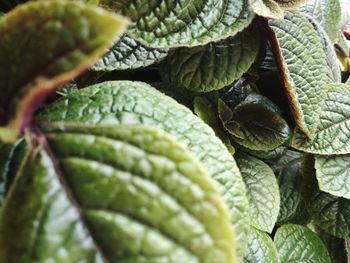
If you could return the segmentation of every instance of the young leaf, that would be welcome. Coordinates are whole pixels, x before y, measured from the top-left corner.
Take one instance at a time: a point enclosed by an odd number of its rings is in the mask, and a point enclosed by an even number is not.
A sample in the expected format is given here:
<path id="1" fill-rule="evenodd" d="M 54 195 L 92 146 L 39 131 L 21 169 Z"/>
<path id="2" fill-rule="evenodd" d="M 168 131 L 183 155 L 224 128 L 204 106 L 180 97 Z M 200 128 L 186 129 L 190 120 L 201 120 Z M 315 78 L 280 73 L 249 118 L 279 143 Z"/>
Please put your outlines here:
<path id="1" fill-rule="evenodd" d="M 298 6 L 304 3 L 307 0 L 272 0 L 278 3 L 282 8 L 287 9 L 293 9 Z"/>
<path id="2" fill-rule="evenodd" d="M 285 19 L 277 21 L 272 19 L 269 23 L 269 32 L 271 44 L 278 63 L 284 86 L 289 99 L 292 112 L 296 123 L 300 130 L 305 133 L 308 137 L 312 137 L 316 129 L 319 112 L 319 105 L 322 101 L 324 97 L 324 90 L 321 88 L 330 81 L 327 74 L 329 69 L 320 39 L 317 33 L 310 22 L 303 15 L 296 11 L 285 11 Z"/>
<path id="3" fill-rule="evenodd" d="M 48 107 L 39 115 L 37 120 L 41 122 L 79 122 L 93 124 L 141 124 L 158 127 L 173 135 L 182 143 L 186 144 L 192 153 L 201 161 L 212 177 L 218 181 L 224 197 L 230 209 L 234 229 L 237 236 L 237 241 L 239 252 L 242 256 L 246 243 L 246 230 L 248 226 L 247 209 L 248 204 L 244 184 L 235 161 L 222 143 L 215 135 L 212 129 L 206 125 L 188 109 L 148 85 L 144 83 L 125 81 L 113 81 L 99 84 L 86 88 L 62 98 Z"/>
<path id="4" fill-rule="evenodd" d="M 245 253 L 244 258 L 244 263 L 279 263 L 279 261 L 276 247 L 271 239 L 268 234 L 258 230 L 253 227 L 249 228 L 248 241 L 248 248 Z"/>
<path id="5" fill-rule="evenodd" d="M 0 128 L 0 140 L 7 141 L 13 141 L 20 130 L 24 129 L 29 125 L 33 111 L 37 109 L 45 98 L 56 90 L 58 86 L 80 74 L 84 70 L 96 62 L 109 46 L 111 46 L 125 29 L 127 21 L 123 18 L 104 11 L 99 8 L 78 2 L 53 0 L 55 1 L 37 1 L 24 4 L 3 16 L 0 21 L 0 33 L 1 37 L 0 46 L 1 67 L 0 72 L 0 123 L 8 126 Z"/>
<path id="6" fill-rule="evenodd" d="M 309 0 L 304 2 L 306 3 L 301 6 L 299 10 L 304 13 L 309 15 L 318 21 L 327 33 L 332 42 L 335 43 L 338 37 L 338 33 L 340 28 L 341 16 L 341 8 L 339 0 Z"/>
<path id="7" fill-rule="evenodd" d="M 239 144 L 249 149 L 263 151 L 271 150 L 281 145 L 289 139 L 290 135 L 290 130 L 284 119 L 280 116 L 277 108 L 273 103 L 263 96 L 256 94 L 251 94 L 246 97 L 246 99 L 235 107 L 232 111 L 231 120 L 226 120 L 223 125 L 230 131 L 232 127 L 227 125 L 231 123 L 235 124 L 236 129 L 231 131 L 234 140 Z M 224 120 L 222 115 L 224 111 L 219 111 L 222 120 Z M 241 137 L 236 135 L 241 134 Z"/>
<path id="8" fill-rule="evenodd" d="M 273 19 L 279 19 L 283 18 L 284 14 L 283 11 L 279 5 L 273 0 L 250 0 L 250 3 L 253 10 L 257 15 Z"/>
<path id="9" fill-rule="evenodd" d="M 350 199 L 350 172 L 349 168 L 350 164 L 350 155 L 340 155 L 338 156 L 316 156 L 315 159 L 316 176 L 318 181 L 319 188 L 323 191 L 339 197 Z"/>
<path id="10" fill-rule="evenodd" d="M 137 41 L 127 35 L 124 35 L 111 50 L 92 67 L 92 70 L 99 71 L 106 71 L 123 70 L 140 68 L 148 66 L 153 64 L 159 62 L 166 57 L 168 53 L 168 49 L 155 49 L 149 48 L 141 44 Z"/>
<path id="11" fill-rule="evenodd" d="M 134 0 L 130 1 L 117 0 L 113 1 L 105 0 L 101 0 L 100 5 L 121 13 L 130 18 L 133 22 L 128 31 L 129 35 L 140 41 L 150 47 L 157 48 L 162 48 L 184 46 L 197 46 L 221 40 L 234 35 L 241 31 L 250 24 L 254 15 L 249 7 L 248 0 L 225 0 L 221 1 L 211 0 L 207 1 L 201 0 L 194 2 L 186 0 L 177 0 L 172 2 L 151 0 L 146 3 Z"/>
<path id="12" fill-rule="evenodd" d="M 342 154 L 346 154 L 350 153 L 350 139 L 348 135 L 350 131 L 349 129 L 350 121 L 350 86 L 339 83 L 327 85 L 321 88 L 327 93 L 323 103 L 320 106 L 320 114 L 318 120 L 318 125 L 313 139 L 309 139 L 301 133 L 297 131 L 294 134 L 292 140 L 292 147 L 302 151 L 323 155 Z"/>
<path id="13" fill-rule="evenodd" d="M 213 43 L 203 46 L 191 48 L 180 48 L 171 53 L 164 62 L 163 70 L 163 74 L 169 74 L 171 79 L 187 89 L 198 92 L 207 92 L 221 89 L 239 79 L 253 64 L 257 56 L 260 46 L 259 32 L 256 27 L 251 27 L 236 35 L 219 42 Z"/>
<path id="14" fill-rule="evenodd" d="M 327 249 L 323 243 L 317 235 L 309 229 L 305 227 L 291 224 L 287 224 L 280 227 L 275 234 L 274 241 L 276 245 L 279 257 L 281 263 L 299 262 L 322 263 L 331 263 L 331 261 Z"/>
<path id="15" fill-rule="evenodd" d="M 255 158 L 245 154 L 235 154 L 237 162 L 242 174 L 242 176 L 247 188 L 250 210 L 249 208 L 251 225 L 262 231 L 271 232 L 276 222 L 279 211 L 280 199 L 279 191 L 277 181 L 273 172 L 269 166 L 263 162 Z"/>
<path id="16" fill-rule="evenodd" d="M 38 262 L 50 258 L 55 261 L 70 262 L 79 262 L 87 259 L 92 262 L 150 262 L 173 261 L 178 257 L 187 262 L 218 262 L 223 263 L 235 261 L 234 240 L 230 225 L 229 214 L 221 199 L 215 184 L 201 166 L 184 147 L 163 132 L 141 126 L 90 126 L 77 124 L 46 127 L 45 135 L 48 141 L 41 142 L 40 148 L 31 150 L 23 163 L 4 205 L 0 223 L 0 262 Z"/>

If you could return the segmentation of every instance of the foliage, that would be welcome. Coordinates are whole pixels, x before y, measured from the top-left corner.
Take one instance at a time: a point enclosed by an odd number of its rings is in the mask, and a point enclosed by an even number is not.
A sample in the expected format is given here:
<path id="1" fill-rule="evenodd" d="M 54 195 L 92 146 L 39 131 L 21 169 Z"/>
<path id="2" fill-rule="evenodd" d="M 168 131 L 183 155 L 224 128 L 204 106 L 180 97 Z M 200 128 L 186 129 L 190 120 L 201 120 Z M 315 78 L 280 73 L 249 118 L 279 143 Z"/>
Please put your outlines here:
<path id="1" fill-rule="evenodd" d="M 290 262 L 335 263 L 350 262 L 347 243 L 350 237 L 350 6 L 347 0 L 241 0 L 154 0 L 144 1 L 128 0 L 3 0 L 0 7 L 0 263 L 80 262 L 103 263 L 195 263 Z"/>

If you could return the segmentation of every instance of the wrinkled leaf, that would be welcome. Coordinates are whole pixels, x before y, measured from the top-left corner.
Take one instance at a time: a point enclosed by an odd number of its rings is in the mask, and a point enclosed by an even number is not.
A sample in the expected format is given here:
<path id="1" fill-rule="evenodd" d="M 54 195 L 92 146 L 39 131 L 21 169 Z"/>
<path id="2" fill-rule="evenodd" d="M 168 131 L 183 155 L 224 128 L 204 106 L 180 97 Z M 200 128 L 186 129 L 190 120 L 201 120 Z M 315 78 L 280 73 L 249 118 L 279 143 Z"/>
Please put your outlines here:
<path id="1" fill-rule="evenodd" d="M 268 234 L 251 227 L 249 231 L 248 238 L 248 248 L 245 253 L 244 258 L 244 263 L 279 263 L 277 251 L 275 245 L 271 239 Z"/>
<path id="2" fill-rule="evenodd" d="M 234 35 L 241 31 L 249 25 L 254 15 L 249 7 L 248 0 L 224 0 L 219 2 L 215 0 L 205 1 L 201 0 L 194 2 L 186 0 L 178 0 L 169 2 L 164 0 L 159 1 L 155 0 L 151 0 L 146 3 L 134 0 L 130 1 L 116 0 L 112 1 L 106 0 L 101 0 L 100 5 L 114 10 L 121 13 L 130 18 L 133 22 L 128 32 L 133 37 L 150 47 L 161 48 L 180 46 L 194 46 L 206 44 L 210 42 L 221 40 Z"/>
<path id="3" fill-rule="evenodd" d="M 277 181 L 273 172 L 269 166 L 263 162 L 255 158 L 245 154 L 240 153 L 235 155 L 236 160 L 240 169 L 242 176 L 247 188 L 249 204 L 249 213 L 251 225 L 262 231 L 271 232 L 276 222 L 279 211 L 280 199 L 279 191 Z"/>
<path id="4" fill-rule="evenodd" d="M 327 33 L 329 37 L 333 43 L 337 40 L 340 27 L 341 17 L 341 8 L 339 0 L 309 0 L 304 2 L 306 3 L 299 8 L 304 13 L 309 15 L 318 21 Z"/>
<path id="5" fill-rule="evenodd" d="M 178 83 L 185 88 L 197 92 L 207 92 L 221 89 L 239 79 L 251 67 L 257 56 L 260 46 L 259 32 L 256 27 L 251 27 L 235 36 L 222 41 L 192 48 L 180 48 L 171 53 L 163 63 L 163 74 L 170 75 L 172 80 Z"/>
<path id="6" fill-rule="evenodd" d="M 160 131 L 140 126 L 109 126 L 59 125 L 59 127 L 45 127 L 47 142 L 29 152 L 21 168 L 6 200 L 0 220 L 0 262 L 45 262 L 48 258 L 58 262 L 78 262 L 85 260 L 92 262 L 103 262 L 102 257 L 111 262 L 174 261 L 178 256 L 186 262 L 217 262 L 234 262 L 234 239 L 231 231 L 228 211 L 220 199 L 219 192 L 205 171 L 186 149 L 166 134 Z"/>
<path id="7" fill-rule="evenodd" d="M 350 117 L 350 86 L 339 83 L 327 85 L 321 88 L 326 92 L 326 97 L 324 101 L 320 106 L 320 114 L 318 118 L 318 125 L 313 139 L 309 139 L 298 131 L 295 132 L 292 139 L 292 146 L 297 149 L 306 152 L 324 155 L 341 154 L 346 154 L 350 153 L 349 133 Z"/>
<path id="8" fill-rule="evenodd" d="M 348 255 L 347 248 L 347 244 L 346 240 L 334 237 L 321 230 L 317 230 L 318 234 L 323 242 L 326 246 L 330 255 L 332 263 L 337 263 L 348 262 L 348 258 L 347 253 Z"/>
<path id="9" fill-rule="evenodd" d="M 329 70 L 326 59 L 320 39 L 317 33 L 310 22 L 300 13 L 296 11 L 285 11 L 285 18 L 282 20 L 270 20 L 269 26 L 270 41 L 279 66 L 283 82 L 290 104 L 291 109 L 296 123 L 300 130 L 305 133 L 308 137 L 312 137 L 317 127 L 319 111 L 319 105 L 322 101 L 324 97 L 324 91 L 322 87 L 329 82 L 328 72 Z"/>
<path id="10" fill-rule="evenodd" d="M 9 141 L 14 141 L 18 132 L 29 125 L 33 111 L 37 109 L 48 95 L 54 93 L 59 85 L 75 77 L 95 62 L 116 40 L 125 29 L 127 21 L 123 18 L 106 12 L 99 8 L 78 2 L 53 0 L 55 1 L 37 1 L 24 4 L 3 16 L 0 21 L 0 33 L 1 37 L 0 48 L 1 65 L 0 72 L 0 88 L 1 92 L 0 103 L 0 124 L 9 126 L 0 128 L 0 140 Z"/>
<path id="11" fill-rule="evenodd" d="M 250 3 L 253 10 L 257 15 L 273 19 L 280 19 L 284 17 L 283 11 L 279 5 L 273 0 L 250 0 Z"/>
<path id="12" fill-rule="evenodd" d="M 213 131 L 198 118 L 188 109 L 144 83 L 125 81 L 101 83 L 81 90 L 57 101 L 45 109 L 39 117 L 40 121 L 59 122 L 80 122 L 92 124 L 102 123 L 107 124 L 141 124 L 159 127 L 175 136 L 181 142 L 187 145 L 191 152 L 195 154 L 212 176 L 218 181 L 225 200 L 230 208 L 233 226 L 237 236 L 239 251 L 242 256 L 245 246 L 245 232 L 247 228 L 247 201 L 245 193 L 245 187 L 239 171 L 233 158 L 219 139 L 215 136 Z"/>
<path id="13" fill-rule="evenodd" d="M 278 3 L 279 5 L 285 9 L 295 9 L 293 8 L 297 7 L 302 4 L 306 1 L 308 0 L 272 0 Z"/>
<path id="14" fill-rule="evenodd" d="M 166 57 L 168 53 L 168 49 L 155 49 L 149 48 L 141 44 L 137 41 L 125 34 L 110 51 L 93 66 L 92 70 L 101 71 L 106 71 L 123 70 L 140 68 L 148 66 L 161 61 Z"/>
<path id="15" fill-rule="evenodd" d="M 279 257 L 281 263 L 299 262 L 318 263 L 331 263 L 331 261 L 327 249 L 323 243 L 317 235 L 309 229 L 305 227 L 291 224 L 287 224 L 280 227 L 275 234 L 274 241 L 276 245 Z"/>

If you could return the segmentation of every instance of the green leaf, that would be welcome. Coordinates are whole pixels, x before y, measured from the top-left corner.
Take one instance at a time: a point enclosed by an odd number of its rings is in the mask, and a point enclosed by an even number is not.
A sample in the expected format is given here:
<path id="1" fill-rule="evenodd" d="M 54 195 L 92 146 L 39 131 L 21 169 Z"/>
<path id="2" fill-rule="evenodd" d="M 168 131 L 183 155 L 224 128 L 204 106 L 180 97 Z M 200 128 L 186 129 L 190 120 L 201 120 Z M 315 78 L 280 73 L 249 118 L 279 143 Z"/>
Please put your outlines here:
<path id="1" fill-rule="evenodd" d="M 281 263 L 299 262 L 318 263 L 331 263 L 330 258 L 327 249 L 323 243 L 317 235 L 309 229 L 305 227 L 291 224 L 287 224 L 280 227 L 277 231 L 274 238 L 275 243 L 278 251 L 279 257 Z"/>
<path id="2" fill-rule="evenodd" d="M 78 75 L 84 70 L 96 62 L 99 57 L 113 44 L 125 29 L 127 22 L 124 18 L 114 15 L 94 6 L 86 5 L 79 2 L 54 0 L 52 1 L 37 1 L 24 4 L 3 16 L 0 21 L 0 34 L 2 38 L 0 45 L 1 66 L 0 71 L 0 88 L 1 92 L 0 103 L 0 123 L 8 126 L 0 128 L 0 140 L 9 141 L 14 141 L 20 131 L 29 125 L 33 111 L 37 109 L 48 95 L 55 92 L 59 85 L 70 80 Z"/>
<path id="3" fill-rule="evenodd" d="M 308 0 L 272 0 L 279 4 L 282 8 L 287 9 L 293 9 L 298 6 L 302 4 L 306 1 Z"/>
<path id="4" fill-rule="evenodd" d="M 283 18 L 284 14 L 283 11 L 279 5 L 273 0 L 250 0 L 250 3 L 253 10 L 257 15 L 273 19 L 279 19 Z"/>
<path id="5" fill-rule="evenodd" d="M 303 154 L 295 151 L 288 150 L 281 158 L 272 163 L 271 167 L 273 170 L 277 178 L 279 187 L 281 201 L 280 202 L 280 208 L 278 218 L 278 224 L 289 222 L 295 217 L 301 204 L 299 203 L 303 202 L 302 197 L 303 164 Z"/>
<path id="6" fill-rule="evenodd" d="M 350 163 L 350 155 L 340 155 L 338 156 L 316 156 L 315 161 L 316 175 L 320 189 L 321 190 L 336 196 L 345 198 L 350 199 L 350 169 L 349 171 Z"/>
<path id="7" fill-rule="evenodd" d="M 239 251 L 242 255 L 245 248 L 246 240 L 245 232 L 248 226 L 247 209 L 248 204 L 244 184 L 237 166 L 233 158 L 219 139 L 215 136 L 213 131 L 198 118 L 188 109 L 144 83 L 125 81 L 116 81 L 98 84 L 81 90 L 57 101 L 48 107 L 40 115 L 37 121 L 60 122 L 80 122 L 92 124 L 102 123 L 107 124 L 141 124 L 158 127 L 170 133 L 187 146 L 194 155 L 200 160 L 211 175 L 218 181 L 225 200 L 230 208 L 233 226 L 236 234 Z"/>
<path id="8" fill-rule="evenodd" d="M 347 253 L 348 255 L 347 248 L 347 244 L 346 240 L 334 237 L 321 230 L 317 230 L 318 234 L 326 246 L 330 255 L 332 262 L 333 263 L 335 263 L 348 262 L 348 258 Z"/>
<path id="9" fill-rule="evenodd" d="M 313 139 L 309 139 L 301 133 L 297 131 L 294 134 L 292 140 L 292 147 L 302 151 L 323 155 L 342 154 L 346 154 L 350 153 L 349 133 L 350 117 L 350 86 L 339 83 L 327 85 L 321 88 L 326 92 L 326 97 L 324 101 L 320 106 L 320 114 L 318 118 L 318 125 Z"/>
<path id="10" fill-rule="evenodd" d="M 141 44 L 137 41 L 125 34 L 110 51 L 93 66 L 92 70 L 99 71 L 106 71 L 123 70 L 140 68 L 148 66 L 161 61 L 166 57 L 168 53 L 168 49 L 155 49 L 149 48 Z"/>
<path id="11" fill-rule="evenodd" d="M 302 12 L 311 16 L 318 21 L 327 33 L 332 42 L 335 43 L 338 37 L 340 27 L 341 17 L 341 8 L 339 0 L 307 0 L 304 5 L 299 8 Z"/>
<path id="12" fill-rule="evenodd" d="M 128 31 L 129 35 L 150 47 L 157 48 L 204 45 L 210 42 L 218 41 L 234 35 L 241 31 L 250 24 L 254 15 L 249 7 L 248 0 L 225 0 L 218 2 L 214 0 L 207 1 L 201 0 L 195 2 L 186 0 L 177 0 L 172 2 L 153 0 L 148 1 L 147 4 L 135 0 L 129 1 L 117 0 L 113 1 L 105 0 L 101 0 L 100 5 L 122 13 L 133 21 Z"/>
<path id="13" fill-rule="evenodd" d="M 31 150 L 23 163 L 4 205 L 0 223 L 1 234 L 0 241 L 0 262 L 43 262 L 49 258 L 55 261 L 70 262 L 88 261 L 93 262 L 102 262 L 101 255 L 109 262 L 150 262 L 173 261 L 179 257 L 186 262 L 235 262 L 234 248 L 235 244 L 231 229 L 228 211 L 220 197 L 219 190 L 200 164 L 183 146 L 163 132 L 141 126 L 114 126 L 60 125 L 45 128 L 47 142 L 42 142 L 41 148 Z M 56 252 L 64 249 L 64 253 Z"/>
<path id="14" fill-rule="evenodd" d="M 231 128 L 227 125 L 234 122 L 236 131 L 232 132 L 234 140 L 239 144 L 249 149 L 263 151 L 271 150 L 281 145 L 289 139 L 290 135 L 290 130 L 287 123 L 285 121 L 279 114 L 278 109 L 273 103 L 266 98 L 258 94 L 251 94 L 246 97 L 246 99 L 235 107 L 232 111 L 231 119 L 223 118 L 222 113 L 220 118 L 224 121 L 224 125 L 230 132 Z M 242 135 L 237 136 L 238 133 Z"/>
<path id="15" fill-rule="evenodd" d="M 253 64 L 257 56 L 260 46 L 260 34 L 256 27 L 251 27 L 235 36 L 222 41 L 192 48 L 185 47 L 177 49 L 169 55 L 163 64 L 163 68 L 162 73 L 169 75 L 172 80 L 187 89 L 198 92 L 207 92 L 221 89 L 239 79 Z"/>
<path id="16" fill-rule="evenodd" d="M 244 259 L 244 263 L 279 263 L 279 261 L 276 247 L 271 239 L 268 234 L 251 227 L 249 232 L 248 239 L 248 248 L 245 253 Z"/>
<path id="17" fill-rule="evenodd" d="M 296 11 L 286 11 L 284 20 L 270 20 L 269 27 L 270 40 L 279 66 L 280 72 L 283 78 L 283 82 L 290 104 L 291 109 L 296 123 L 300 130 L 304 132 L 308 137 L 312 137 L 317 127 L 319 111 L 319 105 L 322 101 L 324 97 L 324 89 L 321 88 L 330 81 L 328 75 L 329 69 L 320 39 L 317 33 L 310 22 L 300 13 Z"/>
<path id="18" fill-rule="evenodd" d="M 19 139 L 18 141 L 13 144 L 0 144 L 0 206 L 3 202 L 3 200 L 7 193 L 9 188 L 13 181 L 16 174 L 19 169 L 21 162 L 25 156 L 27 150 L 25 141 L 23 139 Z"/>
<path id="19" fill-rule="evenodd" d="M 273 172 L 269 166 L 263 162 L 255 158 L 245 154 L 235 154 L 237 162 L 242 174 L 242 176 L 247 188 L 249 204 L 250 208 L 249 213 L 251 225 L 262 231 L 271 232 L 276 222 L 279 211 L 280 203 L 280 196 L 277 181 Z"/>

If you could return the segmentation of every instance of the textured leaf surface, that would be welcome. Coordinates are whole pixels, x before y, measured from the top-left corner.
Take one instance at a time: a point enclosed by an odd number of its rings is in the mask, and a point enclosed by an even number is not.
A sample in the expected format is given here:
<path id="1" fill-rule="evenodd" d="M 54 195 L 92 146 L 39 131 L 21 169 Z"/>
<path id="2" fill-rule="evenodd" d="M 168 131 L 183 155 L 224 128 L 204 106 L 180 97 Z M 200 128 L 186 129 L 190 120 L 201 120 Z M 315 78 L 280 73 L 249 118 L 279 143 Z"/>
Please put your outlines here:
<path id="1" fill-rule="evenodd" d="M 251 67 L 257 56 L 260 46 L 260 34 L 256 27 L 251 27 L 235 36 L 216 43 L 211 43 L 207 45 L 191 48 L 180 48 L 171 53 L 163 65 L 165 74 L 169 74 L 171 79 L 177 82 L 182 86 L 190 90 L 198 92 L 206 92 L 221 89 L 239 79 Z"/>
<path id="2" fill-rule="evenodd" d="M 321 109 L 317 129 L 313 139 L 309 139 L 299 132 L 295 132 L 292 139 L 292 146 L 298 149 L 306 152 L 325 155 L 338 154 L 345 154 L 350 153 L 349 132 L 350 134 L 350 86 L 348 85 L 337 83 L 339 84 L 330 84 L 322 88 L 326 91 L 326 97 L 323 103 L 321 103 Z"/>
<path id="3" fill-rule="evenodd" d="M 330 81 L 327 75 L 329 70 L 326 59 L 320 39 L 317 33 L 310 22 L 303 15 L 296 11 L 285 11 L 285 18 L 282 20 L 272 20 L 269 22 L 271 37 L 271 42 L 281 73 L 283 81 L 294 117 L 297 125 L 308 137 L 312 137 L 316 129 L 319 112 L 319 105 L 324 97 L 324 90 L 321 88 Z"/>
<path id="4" fill-rule="evenodd" d="M 271 232 L 275 224 L 279 212 L 280 198 L 277 181 L 273 172 L 269 166 L 263 162 L 255 158 L 245 154 L 235 155 L 237 162 L 242 174 L 242 176 L 247 188 L 250 210 L 250 215 L 251 225 L 262 231 Z"/>
<path id="5" fill-rule="evenodd" d="M 99 4 L 120 12 L 126 16 L 131 18 L 133 22 L 128 32 L 133 37 L 154 48 L 181 46 L 191 46 L 202 45 L 210 42 L 224 39 L 230 36 L 233 36 L 249 25 L 254 15 L 249 7 L 248 0 L 224 0 L 218 1 L 214 0 L 206 1 L 200 0 L 195 2 L 187 0 L 167 1 L 163 0 L 159 1 L 155 0 L 148 1 L 146 4 L 135 0 L 129 1 L 115 0 L 117 1 L 102 0 Z"/>
<path id="6" fill-rule="evenodd" d="M 253 10 L 257 15 L 273 19 L 280 19 L 284 17 L 283 11 L 279 5 L 273 0 L 250 0 L 251 6 Z"/>
<path id="7" fill-rule="evenodd" d="M 287 224 L 279 228 L 276 233 L 274 239 L 277 249 L 281 263 L 299 262 L 318 263 L 331 263 L 326 247 L 317 235 L 309 229 L 305 227 L 297 225 Z"/>
<path id="8" fill-rule="evenodd" d="M 268 234 L 251 227 L 248 236 L 248 248 L 246 251 L 244 258 L 244 263 L 279 263 L 277 251 L 275 245 L 271 239 Z"/>
<path id="9" fill-rule="evenodd" d="M 107 124 L 142 124 L 156 126 L 172 134 L 181 142 L 187 145 L 190 150 L 201 161 L 212 176 L 219 182 L 224 198 L 230 209 L 232 216 L 232 222 L 237 235 L 237 241 L 241 254 L 245 249 L 245 232 L 248 224 L 247 211 L 247 202 L 244 184 L 234 160 L 223 144 L 214 134 L 212 130 L 186 108 L 177 103 L 172 99 L 162 94 L 147 84 L 126 81 L 106 82 L 86 88 L 61 99 L 44 110 L 39 119 L 54 122 L 80 122 L 92 124 L 102 123 Z"/>
<path id="10" fill-rule="evenodd" d="M 285 121 L 280 115 L 277 107 L 270 101 L 266 98 L 258 94 L 251 94 L 246 97 L 244 101 L 239 104 L 232 110 L 230 114 L 223 114 L 224 112 L 219 106 L 219 115 L 226 129 L 233 135 L 233 139 L 239 144 L 249 149 L 262 151 L 263 150 L 271 150 L 281 145 L 289 139 L 291 133 L 287 123 Z"/>
<path id="11" fill-rule="evenodd" d="M 92 69 L 98 71 L 109 71 L 120 70 L 133 69 L 145 67 L 153 64 L 159 62 L 166 57 L 168 53 L 168 49 L 155 49 L 149 48 L 141 44 L 137 41 L 125 34 L 112 49 L 102 58 L 96 63 Z"/>
<path id="12" fill-rule="evenodd" d="M 1 218 L 0 256 L 1 262 L 44 262 L 49 259 L 53 261 L 77 262 L 84 260 L 88 262 L 102 262 L 101 255 L 109 262 L 176 262 L 176 258 L 181 258 L 186 262 L 216 262 L 234 262 L 234 241 L 231 229 L 228 211 L 220 199 L 219 191 L 206 172 L 187 150 L 166 134 L 160 131 L 140 126 L 65 126 L 60 125 L 59 130 L 52 126 L 46 130 L 48 145 L 43 141 L 43 149 L 37 149 L 30 153 L 23 164 L 4 206 L 4 212 Z"/>
<path id="13" fill-rule="evenodd" d="M 272 0 L 276 2 L 280 5 L 280 6 L 286 9 L 292 9 L 304 3 L 307 0 Z"/>
<path id="14" fill-rule="evenodd" d="M 0 21 L 0 33 L 1 37 L 0 48 L 1 65 L 0 72 L 0 88 L 1 92 L 0 103 L 0 124 L 8 124 L 10 128 L 0 128 L 0 139 L 7 140 L 13 140 L 19 130 L 27 126 L 31 119 L 32 112 L 39 107 L 43 99 L 56 90 L 57 86 L 73 78 L 95 62 L 115 41 L 124 30 L 126 26 L 126 19 L 106 12 L 99 8 L 77 2 L 53 0 L 55 1 L 41 1 L 24 4 L 3 16 Z M 11 127 L 16 131 L 9 130 Z"/>
<path id="15" fill-rule="evenodd" d="M 339 0 L 309 0 L 304 2 L 306 3 L 299 8 L 302 12 L 311 16 L 317 20 L 325 30 L 333 43 L 337 40 L 339 32 L 341 19 L 341 8 Z"/>
<path id="16" fill-rule="evenodd" d="M 303 202 L 302 197 L 303 162 L 303 154 L 295 151 L 288 150 L 283 156 L 274 162 L 273 162 L 271 166 L 278 180 L 281 201 L 280 202 L 280 207 L 278 219 L 279 223 L 289 222 L 295 216 L 298 211 L 301 202 Z"/>
<path id="17" fill-rule="evenodd" d="M 350 155 L 341 155 L 337 156 L 316 156 L 315 161 L 316 175 L 320 189 L 321 190 L 336 196 L 345 198 L 350 199 Z"/>
<path id="18" fill-rule="evenodd" d="M 347 241 L 343 239 L 337 238 L 324 232 L 324 231 L 317 229 L 317 232 L 320 237 L 327 248 L 332 261 L 332 263 L 335 263 L 348 262 L 348 256 Z"/>

